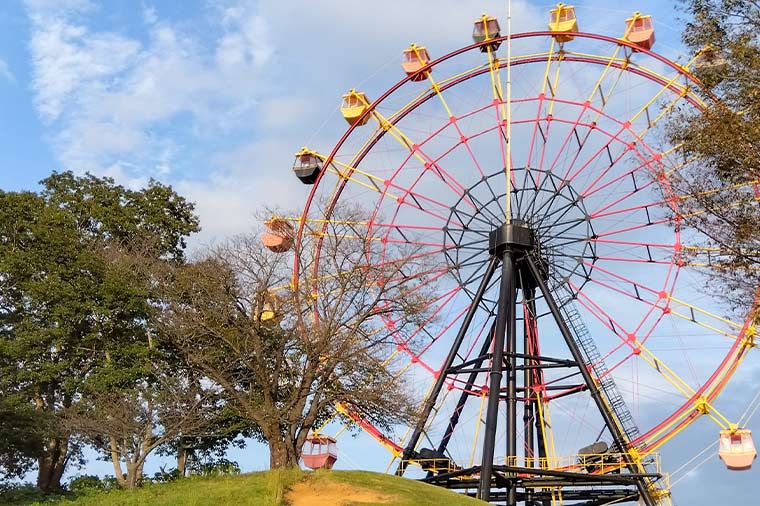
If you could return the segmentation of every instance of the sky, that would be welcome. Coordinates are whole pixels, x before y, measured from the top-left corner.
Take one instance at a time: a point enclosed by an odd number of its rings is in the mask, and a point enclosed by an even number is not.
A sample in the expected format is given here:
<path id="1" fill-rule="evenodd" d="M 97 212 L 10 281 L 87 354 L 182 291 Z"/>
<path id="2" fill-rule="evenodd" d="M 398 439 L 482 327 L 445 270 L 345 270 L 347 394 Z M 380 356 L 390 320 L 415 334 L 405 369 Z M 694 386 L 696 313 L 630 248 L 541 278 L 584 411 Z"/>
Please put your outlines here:
<path id="1" fill-rule="evenodd" d="M 377 95 L 402 76 L 399 52 L 413 41 L 423 43 L 438 55 L 468 44 L 472 20 L 485 11 L 505 19 L 505 0 L 388 0 L 381 2 L 282 0 L 93 1 L 85 0 L 30 0 L 0 2 L 0 163 L 0 189 L 31 190 L 54 169 L 110 176 L 123 185 L 139 188 L 152 178 L 171 185 L 196 205 L 203 230 L 190 242 L 193 249 L 257 227 L 256 212 L 263 208 L 300 209 L 308 192 L 291 174 L 294 153 L 304 144 L 327 153 L 346 127 L 338 111 L 340 96 L 353 86 Z M 739 500 L 758 470 L 727 476 L 716 457 L 677 488 L 676 504 L 708 504 L 730 495 Z M 658 40 L 656 50 L 673 59 L 682 58 L 678 28 L 682 14 L 671 1 L 640 0 L 635 7 L 654 16 Z M 618 2 L 577 2 L 581 30 L 618 36 L 622 31 L 621 22 L 631 12 Z M 549 3 L 514 0 L 514 31 L 543 30 Z M 267 463 L 265 447 L 253 445 L 232 455 L 245 470 L 262 469 Z M 693 433 L 683 441 L 684 451 L 699 452 L 713 436 Z M 342 465 L 384 469 L 383 465 L 348 457 Z M 104 463 L 93 463 L 81 472 L 111 473 Z M 354 455 L 374 455 L 358 450 Z"/>

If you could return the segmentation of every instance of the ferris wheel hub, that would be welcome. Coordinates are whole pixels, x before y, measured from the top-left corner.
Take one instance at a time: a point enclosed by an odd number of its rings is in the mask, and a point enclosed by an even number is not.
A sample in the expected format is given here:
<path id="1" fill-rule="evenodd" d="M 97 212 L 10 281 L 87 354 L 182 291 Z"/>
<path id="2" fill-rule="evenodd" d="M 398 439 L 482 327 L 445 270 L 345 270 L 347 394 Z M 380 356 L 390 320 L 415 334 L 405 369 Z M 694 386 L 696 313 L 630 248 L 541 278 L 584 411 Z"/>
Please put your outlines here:
<path id="1" fill-rule="evenodd" d="M 525 288 L 535 288 L 535 284 L 524 265 L 523 258 L 529 253 L 540 270 L 545 281 L 551 279 L 551 285 L 556 287 L 574 278 L 577 291 L 588 281 L 596 260 L 593 224 L 581 193 L 569 182 L 553 172 L 525 167 L 514 167 L 513 172 L 517 181 L 547 181 L 536 189 L 522 184 L 511 191 L 513 213 L 509 224 L 505 219 L 506 212 L 503 170 L 484 176 L 466 190 L 452 207 L 446 224 L 442 227 L 446 249 L 445 254 L 452 274 L 470 296 L 474 297 L 478 276 L 491 257 L 502 258 L 505 250 L 510 249 L 516 268 L 520 271 Z M 495 305 L 494 295 L 489 292 L 484 298 Z"/>
<path id="2" fill-rule="evenodd" d="M 514 267 L 519 273 L 517 280 L 517 286 L 521 289 L 536 289 L 537 283 L 526 264 L 526 257 L 530 256 L 535 262 L 544 281 L 548 279 L 546 261 L 540 253 L 540 243 L 534 230 L 523 220 L 514 219 L 509 223 L 504 223 L 499 227 L 491 231 L 489 235 L 489 252 L 492 257 L 502 258 L 506 255 L 510 255 L 514 261 Z"/>
<path id="3" fill-rule="evenodd" d="M 512 220 L 511 223 L 505 223 L 489 233 L 489 254 L 496 256 L 500 256 L 505 250 L 510 249 L 516 251 L 531 251 L 537 247 L 536 237 L 534 232 L 524 220 Z"/>

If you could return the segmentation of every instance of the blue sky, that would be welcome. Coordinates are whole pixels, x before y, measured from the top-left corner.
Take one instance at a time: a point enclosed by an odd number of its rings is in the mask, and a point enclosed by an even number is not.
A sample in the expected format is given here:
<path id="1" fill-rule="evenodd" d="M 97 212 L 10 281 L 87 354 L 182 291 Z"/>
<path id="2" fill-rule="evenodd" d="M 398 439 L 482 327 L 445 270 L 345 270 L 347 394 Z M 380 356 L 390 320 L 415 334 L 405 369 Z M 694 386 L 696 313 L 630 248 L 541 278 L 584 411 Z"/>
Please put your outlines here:
<path id="1" fill-rule="evenodd" d="M 342 92 L 363 82 L 377 92 L 375 81 L 391 84 L 399 77 L 398 52 L 414 39 L 426 43 L 439 54 L 468 41 L 469 19 L 485 10 L 503 15 L 507 9 L 502 1 L 438 2 L 434 13 L 427 1 L 354 4 L 348 1 L 304 2 L 198 0 L 185 2 L 153 1 L 30 0 L 1 3 L 0 81 L 3 136 L 0 140 L 1 186 L 7 189 L 30 189 L 53 169 L 108 174 L 127 185 L 142 185 L 150 176 L 171 184 L 198 204 L 203 230 L 199 243 L 250 228 L 254 210 L 264 205 L 297 208 L 304 196 L 304 189 L 286 183 L 293 153 L 306 142 L 327 151 L 344 127 L 336 111 Z M 585 30 L 617 33 L 626 12 L 605 7 L 580 23 Z M 515 3 L 515 30 L 542 29 L 547 4 Z M 673 10 L 669 3 L 648 1 L 638 6 L 673 24 Z M 677 33 L 665 28 L 660 44 L 677 46 Z"/>
<path id="2" fill-rule="evenodd" d="M 6 190 L 31 189 L 53 169 L 109 175 L 124 185 L 139 187 L 152 177 L 171 185 L 196 203 L 204 231 L 192 242 L 195 247 L 256 227 L 255 211 L 265 206 L 298 209 L 307 193 L 290 172 L 294 152 L 306 144 L 326 152 L 346 127 L 337 110 L 341 94 L 353 86 L 365 89 L 374 97 L 403 76 L 399 65 L 400 51 L 412 41 L 421 42 L 437 56 L 469 43 L 470 21 L 485 11 L 505 18 L 506 1 L 390 0 L 383 2 L 283 0 L 247 0 L 147 1 L 30 0 L 0 2 L 0 129 L 0 187 Z M 678 39 L 679 14 L 671 1 L 640 0 L 635 8 L 655 16 L 658 40 L 656 50 L 676 60 L 682 54 Z M 700 476 L 705 489 L 681 486 L 681 498 L 709 504 L 726 494 L 726 482 L 737 490 L 749 489 L 749 479 L 757 470 L 727 478 L 719 463 L 712 462 Z M 621 2 L 577 3 L 581 30 L 619 36 L 629 9 L 621 9 Z M 549 3 L 515 1 L 514 31 L 543 30 Z M 265 467 L 266 449 L 256 445 L 234 455 L 247 470 Z M 682 445 L 693 454 L 702 449 L 714 435 L 694 432 Z M 108 474 L 110 466 L 92 463 L 86 470 Z M 356 467 L 384 468 L 384 464 L 363 462 L 354 457 Z M 366 455 L 361 448 L 353 455 Z"/>

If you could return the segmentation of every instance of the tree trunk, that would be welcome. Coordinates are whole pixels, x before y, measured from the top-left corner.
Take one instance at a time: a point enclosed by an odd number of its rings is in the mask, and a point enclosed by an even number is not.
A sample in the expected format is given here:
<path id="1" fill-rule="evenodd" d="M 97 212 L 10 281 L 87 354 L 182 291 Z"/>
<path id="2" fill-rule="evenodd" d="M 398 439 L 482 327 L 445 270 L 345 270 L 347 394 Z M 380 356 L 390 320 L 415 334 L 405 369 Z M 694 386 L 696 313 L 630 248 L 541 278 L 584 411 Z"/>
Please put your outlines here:
<path id="1" fill-rule="evenodd" d="M 188 454 L 187 449 L 184 445 L 184 438 L 180 438 L 178 446 L 177 457 L 177 468 L 178 474 L 180 478 L 184 478 L 186 475 L 186 470 L 187 458 Z"/>
<path id="2" fill-rule="evenodd" d="M 125 488 L 129 489 L 133 489 L 139 486 L 142 478 L 142 467 L 139 463 L 127 462 L 126 466 L 127 470 L 126 483 Z"/>
<path id="3" fill-rule="evenodd" d="M 109 436 L 110 450 L 111 459 L 114 470 L 116 481 L 120 488 L 126 488 L 127 486 L 126 480 L 121 466 L 120 457 L 116 440 L 113 436 Z"/>
<path id="4" fill-rule="evenodd" d="M 270 458 L 270 469 L 293 468 L 297 468 L 299 464 L 300 451 L 296 449 L 294 442 L 273 438 L 269 440 Z"/>
<path id="5" fill-rule="evenodd" d="M 61 488 L 61 480 L 66 467 L 68 450 L 68 438 L 55 438 L 47 441 L 44 449 L 38 460 L 38 466 L 37 487 L 44 492 L 50 492 Z"/>

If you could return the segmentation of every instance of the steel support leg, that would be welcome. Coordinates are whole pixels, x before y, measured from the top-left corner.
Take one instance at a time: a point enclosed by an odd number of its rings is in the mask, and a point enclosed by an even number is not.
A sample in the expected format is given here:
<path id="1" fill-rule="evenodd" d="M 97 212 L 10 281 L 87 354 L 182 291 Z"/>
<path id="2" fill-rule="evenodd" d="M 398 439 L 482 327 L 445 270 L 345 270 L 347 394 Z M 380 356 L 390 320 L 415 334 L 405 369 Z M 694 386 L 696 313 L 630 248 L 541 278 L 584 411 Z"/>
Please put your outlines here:
<path id="1" fill-rule="evenodd" d="M 438 453 L 443 454 L 447 449 L 448 444 L 459 421 L 460 416 L 466 402 L 472 394 L 468 393 L 466 389 L 472 388 L 479 374 L 478 370 L 471 372 L 465 385 L 464 390 L 461 394 L 443 437 L 437 449 Z M 493 324 L 484 341 L 480 351 L 479 360 L 473 366 L 474 369 L 479 369 L 486 358 L 492 342 L 495 329 Z"/>
<path id="2" fill-rule="evenodd" d="M 596 382 L 586 366 L 584 359 L 578 346 L 562 315 L 558 305 L 541 274 L 532 256 L 528 255 L 525 260 L 536 282 L 571 353 L 574 359 L 579 366 L 579 370 L 603 419 L 609 430 L 616 445 L 623 451 L 627 446 L 627 442 L 614 417 L 604 400 Z M 657 506 L 642 478 L 635 480 L 640 498 L 646 506 Z M 633 474 L 639 474 L 638 464 L 630 460 L 626 454 L 627 467 Z"/>
<path id="3" fill-rule="evenodd" d="M 533 392 L 532 390 L 534 370 L 526 367 L 523 373 L 524 395 L 523 412 L 524 454 L 525 460 L 524 467 L 535 467 L 534 432 L 533 424 L 535 414 L 533 409 L 534 405 L 532 400 Z M 531 340 L 534 321 L 534 313 L 532 310 L 531 304 L 535 295 L 534 288 L 523 289 L 524 308 L 523 337 L 524 355 L 537 355 L 536 350 L 531 350 L 532 346 Z M 526 505 L 530 503 L 532 498 L 532 490 L 525 490 Z M 531 359 L 525 358 L 523 364 L 527 366 L 535 364 L 535 360 Z"/>
<path id="4" fill-rule="evenodd" d="M 504 360 L 504 353 L 505 335 L 508 328 L 512 328 L 510 321 L 514 320 L 516 289 L 514 261 L 511 250 L 507 249 L 502 256 L 502 269 L 497 317 L 493 341 L 493 349 L 491 371 L 489 377 L 489 386 L 486 422 L 483 447 L 483 455 L 478 493 L 480 500 L 489 501 L 492 476 L 496 434 L 498 422 L 498 412 Z"/>
<path id="5" fill-rule="evenodd" d="M 457 355 L 474 316 L 499 262 L 499 258 L 491 257 L 486 270 L 471 305 L 466 314 L 459 331 L 445 360 L 430 394 L 426 400 L 415 427 L 408 442 L 396 471 L 396 475 L 403 475 L 405 468 L 405 461 L 413 456 L 418 442 L 445 381 L 447 373 Z"/>

